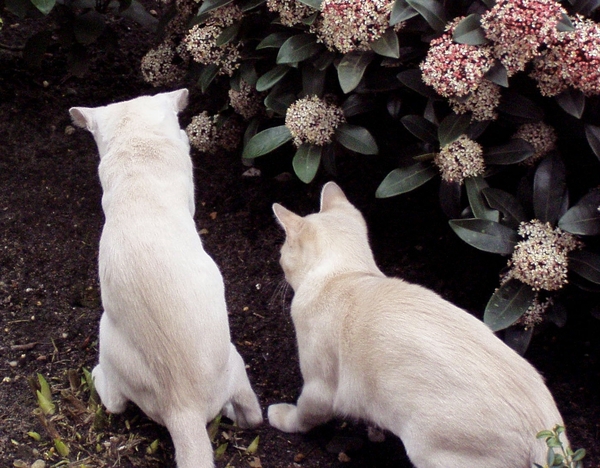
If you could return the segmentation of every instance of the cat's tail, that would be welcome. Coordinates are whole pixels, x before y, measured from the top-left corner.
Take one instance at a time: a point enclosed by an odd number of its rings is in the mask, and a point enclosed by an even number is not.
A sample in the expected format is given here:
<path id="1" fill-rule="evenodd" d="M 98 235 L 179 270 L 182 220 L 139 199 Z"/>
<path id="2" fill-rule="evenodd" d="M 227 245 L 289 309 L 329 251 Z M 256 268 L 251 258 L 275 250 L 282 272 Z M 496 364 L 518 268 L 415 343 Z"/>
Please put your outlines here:
<path id="1" fill-rule="evenodd" d="M 190 412 L 182 412 L 173 414 L 165 424 L 171 436 L 175 449 L 175 453 L 177 468 L 214 468 L 213 449 L 209 436 L 206 429 L 206 422 L 204 417 L 198 413 Z"/>

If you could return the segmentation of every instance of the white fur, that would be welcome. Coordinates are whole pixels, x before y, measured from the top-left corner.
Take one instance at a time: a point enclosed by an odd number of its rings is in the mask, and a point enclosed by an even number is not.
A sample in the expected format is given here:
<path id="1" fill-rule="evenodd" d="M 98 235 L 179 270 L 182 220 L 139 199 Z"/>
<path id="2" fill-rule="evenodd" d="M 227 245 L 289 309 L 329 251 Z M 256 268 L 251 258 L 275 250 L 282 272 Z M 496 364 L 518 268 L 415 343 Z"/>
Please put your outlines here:
<path id="1" fill-rule="evenodd" d="M 377 427 L 388 430 L 402 439 L 412 463 L 419 468 L 531 468 L 533 463 L 545 463 L 545 443 L 536 439 L 537 431 L 551 428 L 562 420 L 550 393 L 536 370 L 495 336 L 482 322 L 423 287 L 385 276 L 376 266 L 369 246 L 365 221 L 359 211 L 351 205 L 337 184 L 329 183 L 323 188 L 320 213 L 301 217 L 276 204 L 272 208 L 286 232 L 286 240 L 281 250 L 281 264 L 287 280 L 295 291 L 291 312 L 297 336 L 300 364 L 304 385 L 296 405 L 278 404 L 269 406 L 268 417 L 271 425 L 285 432 L 305 432 L 337 415 L 361 419 Z"/>
<path id="2" fill-rule="evenodd" d="M 92 132 L 100 153 L 99 175 L 103 190 L 102 204 L 106 219 L 100 242 L 99 265 L 103 311 L 100 326 L 100 357 L 93 373 L 97 390 L 107 409 L 116 413 L 124 411 L 127 401 L 133 401 L 151 418 L 167 427 L 173 439 L 178 468 L 208 468 L 214 466 L 212 449 L 205 425 L 224 408 L 242 427 L 255 426 L 262 422 L 261 409 L 248 380 L 243 361 L 230 341 L 223 280 L 218 267 L 204 250 L 194 222 L 194 188 L 187 136 L 179 126 L 177 115 L 187 104 L 187 89 L 145 97 L 97 108 L 71 108 L 70 112 L 74 122 Z"/>

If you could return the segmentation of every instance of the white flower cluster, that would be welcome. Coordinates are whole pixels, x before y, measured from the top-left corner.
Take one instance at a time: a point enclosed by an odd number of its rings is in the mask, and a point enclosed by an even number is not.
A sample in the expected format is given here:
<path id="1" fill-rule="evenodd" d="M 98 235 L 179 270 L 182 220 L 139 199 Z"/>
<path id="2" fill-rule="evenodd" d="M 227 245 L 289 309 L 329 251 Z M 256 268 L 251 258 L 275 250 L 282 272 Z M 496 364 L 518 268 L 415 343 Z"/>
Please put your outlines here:
<path id="1" fill-rule="evenodd" d="M 558 228 L 553 228 L 550 223 L 544 223 L 535 219 L 528 222 L 522 222 L 517 233 L 524 239 L 516 245 L 508 265 L 510 269 L 507 275 L 508 278 L 515 278 L 537 290 L 555 291 L 562 288 L 567 282 L 568 252 L 581 247 L 581 243 L 572 235 Z"/>
<path id="2" fill-rule="evenodd" d="M 230 88 L 228 92 L 229 100 L 231 107 L 246 120 L 250 119 L 255 116 L 263 110 L 262 94 L 258 92 L 255 88 L 242 79 L 239 84 L 239 90 L 237 90 Z"/>
<path id="3" fill-rule="evenodd" d="M 224 74 L 231 76 L 235 70 L 239 67 L 240 53 L 240 44 L 230 43 L 219 46 L 216 42 L 219 37 L 225 29 L 241 19 L 243 14 L 239 7 L 233 4 L 228 4 L 213 11 L 211 17 L 203 24 L 198 24 L 193 27 L 184 39 L 184 43 L 193 60 L 204 65 L 208 65 L 215 64 L 219 66 L 219 74 Z"/>
<path id="4" fill-rule="evenodd" d="M 142 59 L 140 66 L 143 78 L 147 82 L 154 86 L 166 86 L 175 84 L 183 78 L 185 74 L 185 61 L 179 60 L 179 64 L 175 63 L 178 55 L 174 46 L 170 41 L 165 41 L 156 48 L 149 50 Z"/>
<path id="5" fill-rule="evenodd" d="M 346 120 L 342 110 L 339 106 L 330 103 L 316 96 L 309 96 L 298 100 L 291 104 L 287 111 L 285 119 L 285 124 L 292 135 L 294 143 L 297 147 L 304 143 L 320 146 L 326 145 L 332 141 L 332 137 L 337 127 Z"/>
<path id="6" fill-rule="evenodd" d="M 279 14 L 281 24 L 288 27 L 292 27 L 302 22 L 302 20 L 316 12 L 313 8 L 296 0 L 267 0 L 267 8 L 271 11 Z"/>
<path id="7" fill-rule="evenodd" d="M 484 78 L 470 94 L 463 98 L 450 97 L 449 102 L 454 112 L 458 114 L 463 114 L 468 112 L 472 112 L 472 120 L 478 121 L 495 120 L 499 117 L 496 109 L 500 103 L 501 95 L 500 86 Z"/>
<path id="8" fill-rule="evenodd" d="M 455 182 L 462 184 L 466 178 L 478 176 L 483 174 L 485 170 L 485 165 L 483 157 L 483 149 L 480 144 L 469 138 L 465 135 L 461 135 L 457 140 L 441 148 L 440 152 L 434 157 L 434 163 L 438 166 L 443 180 L 450 182 Z"/>
<path id="9" fill-rule="evenodd" d="M 312 30 L 316 33 L 320 41 L 324 43 L 329 50 L 345 53 L 360 50 L 368 50 L 370 43 L 380 38 L 389 27 L 390 16 L 393 0 L 323 0 L 321 4 L 321 13 Z M 395 26 L 396 31 L 401 27 L 401 23 Z"/>
<path id="10" fill-rule="evenodd" d="M 236 119 L 232 118 L 222 121 L 218 115 L 210 115 L 205 111 L 192 118 L 190 124 L 185 128 L 191 145 L 199 151 L 211 154 L 216 153 L 219 149 L 223 149 L 227 151 L 233 151 L 238 147 L 241 141 L 242 131 L 242 127 Z"/>
<path id="11" fill-rule="evenodd" d="M 532 165 L 556 148 L 557 136 L 554 128 L 542 122 L 535 123 L 527 123 L 520 126 L 513 137 L 525 140 L 533 146 L 535 153 L 525 161 L 525 164 Z"/>

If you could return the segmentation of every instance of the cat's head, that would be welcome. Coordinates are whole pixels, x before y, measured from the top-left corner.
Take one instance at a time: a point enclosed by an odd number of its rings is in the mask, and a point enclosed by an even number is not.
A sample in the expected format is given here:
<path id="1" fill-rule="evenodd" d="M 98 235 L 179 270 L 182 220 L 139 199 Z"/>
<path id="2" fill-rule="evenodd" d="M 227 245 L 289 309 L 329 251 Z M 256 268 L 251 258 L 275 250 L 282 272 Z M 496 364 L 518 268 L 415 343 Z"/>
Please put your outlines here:
<path id="1" fill-rule="evenodd" d="M 188 99 L 188 89 L 182 89 L 166 93 L 160 93 L 153 96 L 143 96 L 130 100 L 95 108 L 83 107 L 73 107 L 69 111 L 74 124 L 88 130 L 92 133 L 97 144 L 101 159 L 109 149 L 110 143 L 115 137 L 128 135 L 141 131 L 157 133 L 176 139 L 182 139 L 187 145 L 187 137 L 180 127 L 177 116 L 187 105 Z"/>
<path id="2" fill-rule="evenodd" d="M 295 291 L 308 276 L 315 278 L 348 271 L 379 271 L 375 265 L 368 241 L 367 227 L 362 215 L 348 200 L 339 186 L 333 182 L 329 182 L 323 187 L 321 195 L 321 207 L 319 212 L 302 217 L 276 203 L 272 206 L 276 217 L 286 233 L 286 239 L 281 249 L 280 263 L 289 283 Z"/>

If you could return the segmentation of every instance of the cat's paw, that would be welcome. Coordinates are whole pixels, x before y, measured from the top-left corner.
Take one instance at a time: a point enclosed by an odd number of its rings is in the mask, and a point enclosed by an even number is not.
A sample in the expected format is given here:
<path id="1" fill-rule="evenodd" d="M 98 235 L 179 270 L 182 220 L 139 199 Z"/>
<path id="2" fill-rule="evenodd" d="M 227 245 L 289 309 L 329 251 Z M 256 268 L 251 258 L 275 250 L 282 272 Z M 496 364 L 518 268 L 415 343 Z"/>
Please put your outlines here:
<path id="1" fill-rule="evenodd" d="M 270 425 L 281 431 L 291 433 L 298 432 L 297 409 L 296 405 L 282 403 L 278 404 L 270 405 L 268 409 L 268 419 Z"/>

